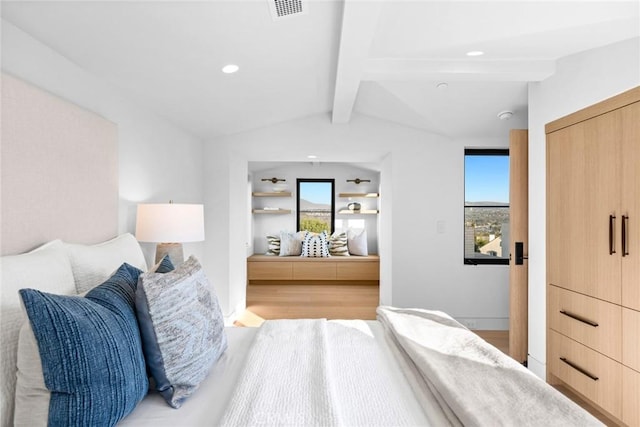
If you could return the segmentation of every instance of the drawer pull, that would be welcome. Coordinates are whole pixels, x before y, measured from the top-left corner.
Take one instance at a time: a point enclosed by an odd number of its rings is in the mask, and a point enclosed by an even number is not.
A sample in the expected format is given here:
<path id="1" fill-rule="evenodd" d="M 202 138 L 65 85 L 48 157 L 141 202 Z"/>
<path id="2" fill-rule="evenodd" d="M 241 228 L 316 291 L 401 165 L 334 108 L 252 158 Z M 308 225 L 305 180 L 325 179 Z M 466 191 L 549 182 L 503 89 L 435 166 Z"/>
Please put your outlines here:
<path id="1" fill-rule="evenodd" d="M 580 316 L 566 311 L 564 310 L 560 310 L 560 313 L 566 316 L 579 321 L 583 323 L 587 324 L 593 327 L 595 327 L 599 326 L 599 324 L 593 321 Z"/>
<path id="2" fill-rule="evenodd" d="M 574 369 L 586 376 L 595 381 L 597 381 L 599 378 L 580 367 L 563 357 L 560 357 L 560 360 Z"/>

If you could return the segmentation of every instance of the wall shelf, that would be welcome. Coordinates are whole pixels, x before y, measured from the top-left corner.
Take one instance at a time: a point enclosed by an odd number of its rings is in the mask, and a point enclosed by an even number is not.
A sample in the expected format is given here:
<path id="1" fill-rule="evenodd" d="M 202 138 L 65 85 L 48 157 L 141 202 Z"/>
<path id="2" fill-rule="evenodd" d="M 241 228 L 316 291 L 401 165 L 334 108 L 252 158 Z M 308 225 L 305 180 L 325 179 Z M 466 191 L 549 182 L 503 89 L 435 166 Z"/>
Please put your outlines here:
<path id="1" fill-rule="evenodd" d="M 253 192 L 252 195 L 254 197 L 291 197 L 291 192 Z"/>
<path id="2" fill-rule="evenodd" d="M 339 211 L 338 210 L 338 214 L 347 214 L 356 215 L 361 214 L 367 215 L 369 214 L 374 215 L 379 213 L 379 211 L 377 210 L 366 210 L 368 209 L 355 210 L 343 209 Z"/>
<path id="3" fill-rule="evenodd" d="M 253 208 L 252 213 L 257 214 L 287 214 L 291 213 L 291 210 L 287 209 L 254 209 Z"/>
<path id="4" fill-rule="evenodd" d="M 339 197 L 344 198 L 377 198 L 379 197 L 379 193 L 339 193 Z"/>

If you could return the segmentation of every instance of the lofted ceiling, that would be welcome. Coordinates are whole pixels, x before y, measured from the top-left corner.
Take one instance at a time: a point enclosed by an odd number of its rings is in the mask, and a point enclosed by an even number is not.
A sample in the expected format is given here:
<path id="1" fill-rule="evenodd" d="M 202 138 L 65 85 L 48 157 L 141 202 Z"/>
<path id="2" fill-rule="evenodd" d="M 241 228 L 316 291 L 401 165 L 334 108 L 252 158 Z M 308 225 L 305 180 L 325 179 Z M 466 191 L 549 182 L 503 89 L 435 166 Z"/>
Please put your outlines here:
<path id="1" fill-rule="evenodd" d="M 544 80 L 553 74 L 559 58 L 640 35 L 639 1 L 502 1 L 302 0 L 304 13 L 273 20 L 268 0 L 148 1 L 2 1 L 2 18 L 128 95 L 126 96 L 205 140 L 316 114 L 324 114 L 335 124 L 348 123 L 354 112 L 452 137 L 492 137 L 505 135 L 509 128 L 527 128 L 527 83 Z M 241 66 L 236 74 L 223 74 L 220 69 L 229 62 Z M 515 112 L 510 121 L 498 121 L 497 114 L 505 109 Z M 486 53 L 472 58 L 465 54 L 475 49 Z"/>

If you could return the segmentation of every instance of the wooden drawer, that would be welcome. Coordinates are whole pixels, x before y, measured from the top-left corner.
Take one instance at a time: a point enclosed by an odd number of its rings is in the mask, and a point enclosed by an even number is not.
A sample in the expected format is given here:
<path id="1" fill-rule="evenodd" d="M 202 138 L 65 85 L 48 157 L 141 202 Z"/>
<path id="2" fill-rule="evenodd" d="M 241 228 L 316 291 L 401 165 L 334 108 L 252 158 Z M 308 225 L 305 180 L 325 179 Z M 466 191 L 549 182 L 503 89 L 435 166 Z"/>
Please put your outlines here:
<path id="1" fill-rule="evenodd" d="M 549 315 L 549 327 L 581 343 L 618 361 L 622 360 L 621 328 L 622 316 L 620 306 L 550 285 L 548 289 Z"/>
<path id="2" fill-rule="evenodd" d="M 551 374 L 555 376 L 580 393 L 618 418 L 622 416 L 621 390 L 620 385 L 622 381 L 622 365 L 615 361 L 591 349 L 552 330 L 549 330 L 549 355 L 548 366 Z M 597 380 L 587 375 L 587 373 L 597 378 Z"/>
<path id="3" fill-rule="evenodd" d="M 623 308 L 622 311 L 622 332 L 623 336 L 622 357 L 622 363 L 627 366 L 640 372 L 640 312 L 631 309 Z"/>
<path id="4" fill-rule="evenodd" d="M 276 261 L 274 262 L 247 262 L 247 276 L 249 280 L 292 280 L 293 275 L 292 262 Z"/>
<path id="5" fill-rule="evenodd" d="M 379 262 L 340 262 L 336 263 L 337 269 L 337 280 L 379 280 Z"/>
<path id="6" fill-rule="evenodd" d="M 624 423 L 630 426 L 640 426 L 640 373 L 633 370 L 627 367 L 623 367 L 623 376 L 622 383 L 623 387 L 622 396 L 622 419 Z"/>
<path id="7" fill-rule="evenodd" d="M 311 261 L 303 262 L 293 262 L 293 280 L 336 280 L 336 262 L 326 262 L 325 260 L 316 262 Z"/>

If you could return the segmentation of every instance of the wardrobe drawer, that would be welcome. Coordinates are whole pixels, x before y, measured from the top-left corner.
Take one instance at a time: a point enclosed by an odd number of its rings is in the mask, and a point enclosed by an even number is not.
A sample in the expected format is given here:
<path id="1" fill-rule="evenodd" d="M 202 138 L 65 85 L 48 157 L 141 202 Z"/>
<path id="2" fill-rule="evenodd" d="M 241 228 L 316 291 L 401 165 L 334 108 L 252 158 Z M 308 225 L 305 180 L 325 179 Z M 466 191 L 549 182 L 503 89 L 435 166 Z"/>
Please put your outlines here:
<path id="1" fill-rule="evenodd" d="M 549 360 L 547 361 L 550 372 L 571 387 L 618 418 L 622 416 L 621 390 L 622 378 L 622 365 L 615 361 L 591 349 L 552 330 L 549 330 Z"/>
<path id="2" fill-rule="evenodd" d="M 623 308 L 622 311 L 622 331 L 623 339 L 622 362 L 625 365 L 640 372 L 640 312 L 631 309 Z"/>
<path id="3" fill-rule="evenodd" d="M 610 303 L 551 285 L 548 288 L 549 318 L 549 327 L 585 345 L 618 361 L 622 361 L 621 324 L 622 320 L 621 307 Z"/>

